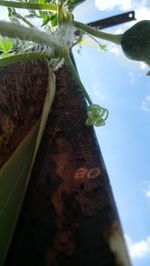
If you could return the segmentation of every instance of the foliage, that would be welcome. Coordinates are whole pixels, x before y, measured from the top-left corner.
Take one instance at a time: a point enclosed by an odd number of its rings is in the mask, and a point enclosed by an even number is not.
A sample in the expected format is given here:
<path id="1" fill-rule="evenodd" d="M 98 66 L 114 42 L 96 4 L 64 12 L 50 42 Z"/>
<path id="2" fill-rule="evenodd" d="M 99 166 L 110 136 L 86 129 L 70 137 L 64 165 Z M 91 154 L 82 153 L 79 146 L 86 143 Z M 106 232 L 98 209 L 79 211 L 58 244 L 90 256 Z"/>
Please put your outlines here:
<path id="1" fill-rule="evenodd" d="M 2 1 L 0 3 L 1 6 L 7 6 L 8 10 L 8 16 L 11 22 L 12 23 L 0 22 L 0 34 L 5 37 L 7 37 L 7 42 L 11 42 L 13 37 L 13 44 L 10 50 L 6 53 L 5 49 L 2 49 L 0 64 L 0 66 L 6 66 L 6 65 L 27 60 L 46 58 L 48 59 L 51 67 L 55 70 L 61 65 L 62 59 L 65 59 L 71 70 L 75 78 L 91 107 L 92 102 L 77 73 L 70 61 L 71 60 L 68 52 L 70 48 L 81 41 L 81 39 L 85 32 L 96 42 L 101 50 L 106 48 L 105 46 L 99 43 L 92 35 L 91 28 L 85 25 L 85 29 L 83 24 L 75 21 L 72 12 L 75 7 L 85 1 L 83 0 L 59 0 L 55 1 L 51 0 L 27 0 L 15 2 L 15 1 Z M 37 22 L 44 31 L 39 31 L 36 26 Z M 26 9 L 26 14 L 23 16 L 20 10 Z M 103 112 L 99 113 L 101 119 L 106 120 L 102 116 Z M 92 125 L 98 125 L 93 119 Z M 6 42 L 5 38 L 1 38 L 2 42 Z M 88 33 L 87 29 L 91 31 Z M 105 123 L 100 124 L 104 125 Z"/>
<path id="2" fill-rule="evenodd" d="M 27 0 L 15 2 L 16 1 L 6 1 L 0 0 L 0 6 L 8 6 L 8 16 L 11 22 L 9 23 L 0 21 L 0 34 L 5 37 L 14 39 L 13 48 L 11 44 L 12 41 L 1 39 L 1 47 L 2 53 L 0 62 L 0 66 L 3 66 L 25 60 L 29 60 L 45 58 L 49 60 L 51 67 L 55 70 L 60 66 L 63 60 L 65 60 L 85 96 L 90 107 L 90 112 L 88 112 L 88 118 L 90 122 L 88 125 L 104 125 L 106 118 L 104 114 L 106 109 L 101 107 L 101 112 L 98 113 L 100 120 L 105 121 L 102 123 L 96 123 L 95 119 L 95 115 L 92 115 L 92 109 L 95 114 L 95 109 L 93 104 L 76 71 L 69 55 L 69 51 L 75 44 L 80 43 L 84 34 L 86 34 L 96 42 L 101 50 L 105 50 L 106 46 L 100 43 L 97 38 L 103 39 L 121 45 L 122 48 L 126 55 L 132 59 L 139 60 L 144 60 L 145 62 L 149 62 L 149 41 L 147 41 L 147 32 L 144 21 L 144 29 L 142 26 L 142 32 L 143 34 L 139 42 L 142 44 L 144 39 L 146 44 L 142 50 L 140 47 L 138 41 L 139 31 L 134 30 L 139 24 L 136 25 L 123 34 L 116 35 L 103 32 L 100 31 L 75 20 L 72 11 L 77 5 L 83 2 L 83 0 Z M 27 14 L 23 16 L 21 12 L 17 13 L 16 8 L 21 9 L 26 8 Z M 38 30 L 35 24 L 38 22 L 43 31 Z M 132 32 L 136 32 L 133 42 Z M 10 49 L 5 48 L 6 45 L 11 45 Z M 138 52 L 138 57 L 134 55 L 137 50 Z M 19 45 L 21 41 L 23 45 Z"/>
<path id="3" fill-rule="evenodd" d="M 7 38 L 3 39 L 1 36 L 0 41 L 0 51 L 1 51 L 5 53 L 9 53 L 11 50 L 13 46 L 13 41 L 9 39 L 5 39 Z"/>
<path id="4" fill-rule="evenodd" d="M 25 138 L 10 158 L 8 162 L 0 170 L 0 265 L 2 266 L 6 257 L 8 249 L 15 227 L 18 216 L 22 203 L 23 197 L 24 199 L 25 190 L 31 164 L 35 146 L 35 140 L 38 132 L 39 122 Z"/>

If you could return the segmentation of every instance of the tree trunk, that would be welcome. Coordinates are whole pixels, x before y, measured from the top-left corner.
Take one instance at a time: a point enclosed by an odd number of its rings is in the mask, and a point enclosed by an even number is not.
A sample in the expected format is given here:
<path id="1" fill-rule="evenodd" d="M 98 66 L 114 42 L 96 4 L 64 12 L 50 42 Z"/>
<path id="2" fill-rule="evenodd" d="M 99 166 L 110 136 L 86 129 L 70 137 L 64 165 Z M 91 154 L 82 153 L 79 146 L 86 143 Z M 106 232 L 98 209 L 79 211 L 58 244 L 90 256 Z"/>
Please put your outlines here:
<path id="1" fill-rule="evenodd" d="M 34 166 L 27 191 L 23 206 L 5 266 L 84 266 L 125 266 L 130 265 L 119 220 L 108 177 L 101 153 L 97 142 L 93 128 L 85 126 L 85 121 L 87 116 L 85 100 L 76 84 L 66 66 L 63 66 L 56 74 L 56 85 L 57 87 L 55 100 L 49 116 L 45 132 Z"/>

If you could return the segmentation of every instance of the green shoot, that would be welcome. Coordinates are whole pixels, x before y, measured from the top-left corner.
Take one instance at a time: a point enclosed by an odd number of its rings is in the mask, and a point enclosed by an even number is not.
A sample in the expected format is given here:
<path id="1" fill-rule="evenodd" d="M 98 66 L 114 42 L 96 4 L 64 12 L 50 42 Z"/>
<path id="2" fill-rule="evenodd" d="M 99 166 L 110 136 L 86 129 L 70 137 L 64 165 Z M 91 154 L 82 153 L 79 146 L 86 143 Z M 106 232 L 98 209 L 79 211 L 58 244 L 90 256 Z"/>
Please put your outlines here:
<path id="1" fill-rule="evenodd" d="M 91 125 L 97 126 L 101 126 L 105 125 L 105 120 L 107 119 L 108 115 L 108 110 L 98 105 L 93 104 L 91 99 L 83 85 L 71 59 L 69 53 L 66 51 L 64 51 L 64 57 L 66 62 L 72 73 L 74 78 L 79 86 L 82 92 L 86 98 L 89 104 L 88 109 L 88 117 L 86 121 L 86 125 L 89 126 L 93 126 Z"/>
<path id="2" fill-rule="evenodd" d="M 10 48 L 13 50 L 6 49 L 2 47 L 3 54 L 1 55 L 0 66 L 4 66 L 20 62 L 31 60 L 47 59 L 51 62 L 54 70 L 58 67 L 63 57 L 65 60 L 88 103 L 88 118 L 86 122 L 87 125 L 93 125 L 100 126 L 105 124 L 105 121 L 108 115 L 108 111 L 100 106 L 93 104 L 91 99 L 80 79 L 78 74 L 70 57 L 69 52 L 70 48 L 74 46 L 76 43 L 80 43 L 82 37 L 76 38 L 79 36 L 75 34 L 76 30 L 79 31 L 80 36 L 87 34 L 98 43 L 100 49 L 105 49 L 105 45 L 103 45 L 94 37 L 120 44 L 122 39 L 122 35 L 117 35 L 101 32 L 73 19 L 73 16 L 71 10 L 78 4 L 84 1 L 70 0 L 59 0 L 52 4 L 47 1 L 29 2 L 6 1 L 0 0 L 0 6 L 4 6 L 8 7 L 9 14 L 9 18 L 18 23 L 0 21 L 0 34 L 5 37 L 13 39 L 17 42 L 19 41 L 36 43 L 46 48 L 43 52 L 37 51 L 34 52 L 31 50 L 24 52 L 18 44 L 17 49 L 12 49 L 12 45 Z M 43 22 L 42 26 L 46 26 L 47 32 L 40 31 L 28 20 L 31 18 L 41 18 Z M 14 9 L 16 8 L 26 9 L 29 10 L 29 15 L 23 16 Z M 21 25 L 22 21 L 28 27 Z M 49 24 L 51 21 L 51 27 Z"/>
<path id="3" fill-rule="evenodd" d="M 12 40 L 5 38 L 0 37 L 0 51 L 2 51 L 4 53 L 9 53 L 12 49 L 14 43 L 13 40 Z"/>
<path id="4" fill-rule="evenodd" d="M 20 20 L 28 26 L 31 27 L 33 27 L 33 24 L 28 21 L 27 19 L 17 12 L 16 11 L 14 8 L 8 8 L 8 15 L 11 21 L 14 22 L 17 20 Z"/>
<path id="5" fill-rule="evenodd" d="M 64 54 L 63 52 L 64 58 L 68 66 L 72 73 L 74 78 L 79 86 L 82 92 L 86 98 L 89 104 L 92 104 L 92 101 L 86 90 L 83 85 L 76 70 L 72 61 L 68 52 L 69 51 L 64 50 Z"/>
<path id="6" fill-rule="evenodd" d="M 73 26 L 74 26 L 79 29 L 83 31 L 84 32 L 96 37 L 104 40 L 109 41 L 116 44 L 120 44 L 122 39 L 122 34 L 117 34 L 119 35 L 114 34 L 111 34 L 99 31 L 80 22 L 74 20 L 73 22 Z"/>
<path id="7" fill-rule="evenodd" d="M 23 62 L 34 60 L 40 60 L 50 58 L 50 54 L 49 54 L 45 52 L 44 53 L 38 52 L 27 52 L 29 53 L 16 54 L 18 55 L 13 54 L 10 56 L 8 56 L 8 52 L 6 58 L 4 53 L 4 57 L 2 53 L 2 55 L 0 61 L 0 67 L 4 67 L 9 65 Z"/>
<path id="8" fill-rule="evenodd" d="M 15 24 L 17 23 L 12 23 L 1 21 L 0 22 L 0 34 L 5 37 L 27 41 L 31 41 L 40 44 L 47 45 L 51 47 L 56 47 L 54 48 L 59 50 L 59 49 L 63 48 L 61 45 L 61 44 L 55 35 L 45 33 L 40 31 L 40 30 L 33 28 L 28 28 L 21 25 Z"/>
<path id="9" fill-rule="evenodd" d="M 88 126 L 92 126 L 93 125 L 98 127 L 100 126 L 104 126 L 109 113 L 108 110 L 98 105 L 93 104 L 88 106 L 88 117 L 86 121 L 86 125 Z"/>
<path id="10" fill-rule="evenodd" d="M 5 1 L 1 0 L 0 2 L 0 6 L 10 7 L 14 8 L 27 9 L 32 10 L 30 9 L 37 10 L 46 10 L 57 11 L 57 5 L 55 4 L 51 4 L 37 3 L 25 2 L 9 1 Z"/>

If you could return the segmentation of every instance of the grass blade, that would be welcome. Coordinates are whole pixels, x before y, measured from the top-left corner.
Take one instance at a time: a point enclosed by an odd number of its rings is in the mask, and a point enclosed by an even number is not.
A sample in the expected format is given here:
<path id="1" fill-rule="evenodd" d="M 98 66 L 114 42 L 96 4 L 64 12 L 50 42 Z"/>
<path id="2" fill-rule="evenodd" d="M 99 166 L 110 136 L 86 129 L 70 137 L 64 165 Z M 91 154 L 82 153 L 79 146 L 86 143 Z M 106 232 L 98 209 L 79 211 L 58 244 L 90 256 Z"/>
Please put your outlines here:
<path id="1" fill-rule="evenodd" d="M 0 170 L 0 266 L 4 264 L 9 246 L 12 238 L 15 227 L 19 214 L 22 204 L 28 183 L 33 164 L 41 141 L 47 120 L 50 108 L 52 104 L 54 98 L 55 90 L 55 78 L 54 73 L 50 72 L 48 85 L 47 92 L 45 100 L 41 117 L 39 121 L 34 126 L 15 151 L 9 159 Z"/>
<path id="2" fill-rule="evenodd" d="M 12 7 L 13 8 L 29 9 L 38 10 L 57 11 L 57 5 L 55 4 L 51 4 L 35 3 L 28 3 L 24 2 L 10 1 L 5 1 L 1 0 L 0 2 L 0 6 Z"/>

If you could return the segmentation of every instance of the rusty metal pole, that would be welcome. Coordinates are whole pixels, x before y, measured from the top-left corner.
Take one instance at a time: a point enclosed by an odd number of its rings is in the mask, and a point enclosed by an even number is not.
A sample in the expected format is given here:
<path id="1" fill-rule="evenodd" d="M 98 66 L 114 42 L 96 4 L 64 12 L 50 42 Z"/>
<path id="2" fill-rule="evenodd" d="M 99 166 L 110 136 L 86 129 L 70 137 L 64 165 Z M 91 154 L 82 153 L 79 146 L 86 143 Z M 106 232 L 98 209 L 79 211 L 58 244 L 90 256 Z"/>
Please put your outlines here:
<path id="1" fill-rule="evenodd" d="M 127 252 L 123 235 L 109 180 L 100 149 L 96 139 L 93 127 L 86 127 L 85 122 L 87 115 L 85 100 L 67 67 L 63 66 L 57 73 L 57 88 L 56 95 L 52 110 L 50 113 L 42 143 L 34 166 L 24 203 L 18 223 L 5 266 L 84 266 L 131 266 Z"/>
<path id="2" fill-rule="evenodd" d="M 57 73 L 57 90 L 54 105 L 49 117 L 42 143 L 35 163 L 24 203 L 18 223 L 5 266 L 82 266 L 86 263 L 86 266 L 131 266 L 118 216 L 107 173 L 103 160 L 102 155 L 97 142 L 93 128 L 85 126 L 85 121 L 87 116 L 85 100 L 73 78 L 65 65 Z M 104 28 L 136 19 L 133 11 L 94 22 L 88 25 Z M 28 85 L 32 87 L 32 82 Z"/>

